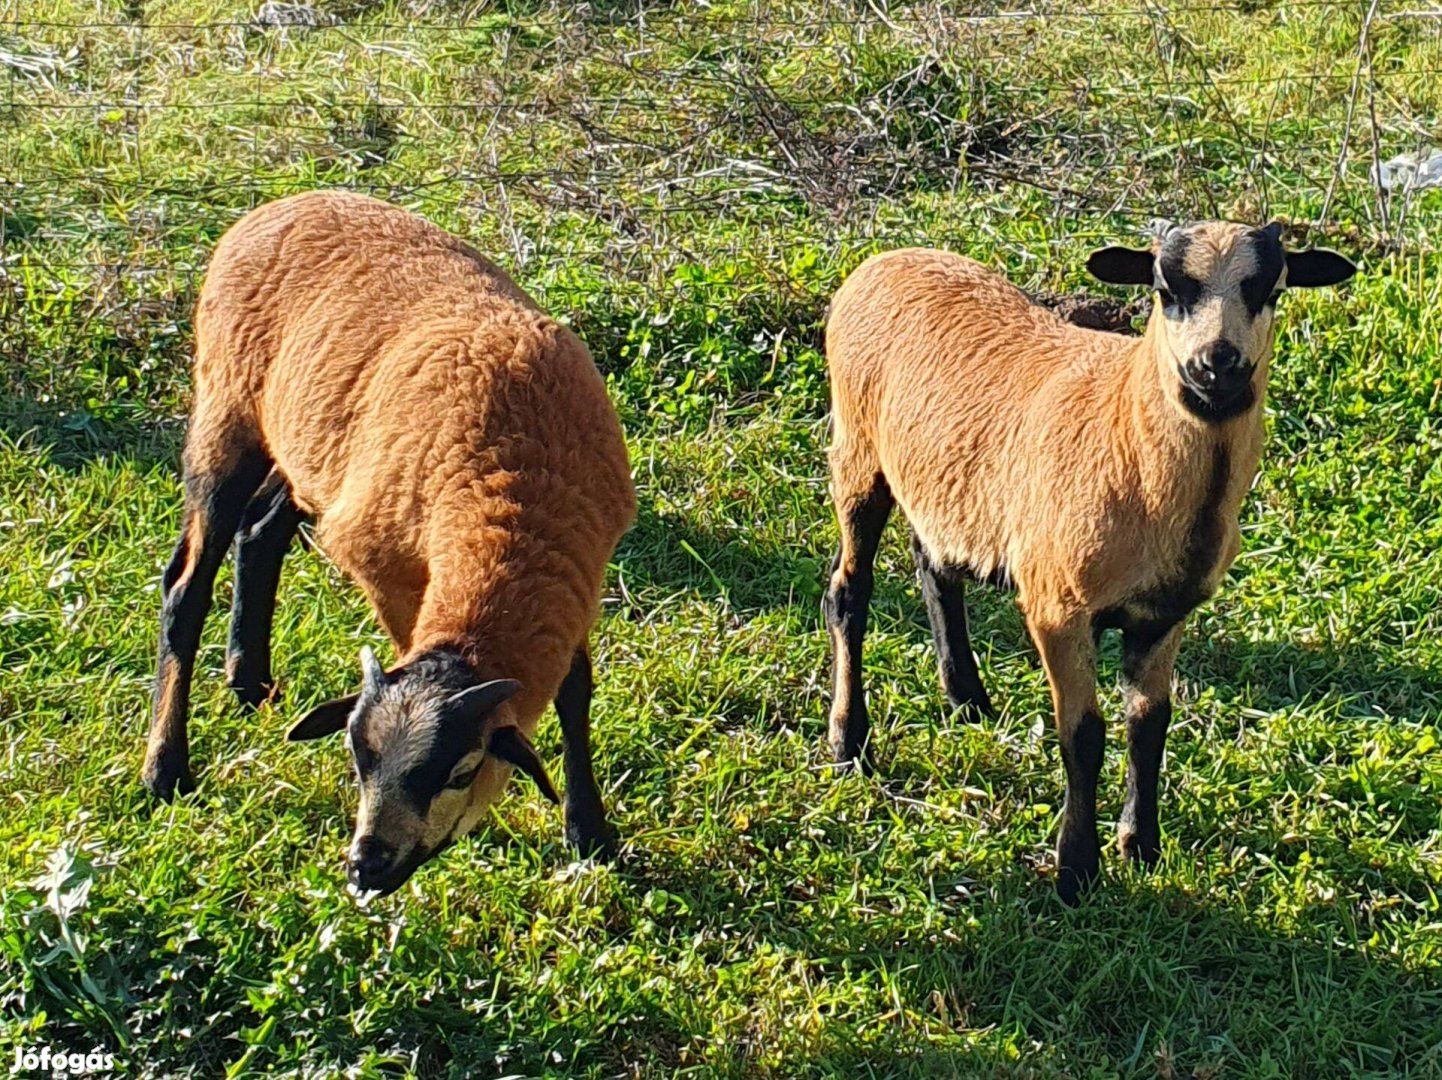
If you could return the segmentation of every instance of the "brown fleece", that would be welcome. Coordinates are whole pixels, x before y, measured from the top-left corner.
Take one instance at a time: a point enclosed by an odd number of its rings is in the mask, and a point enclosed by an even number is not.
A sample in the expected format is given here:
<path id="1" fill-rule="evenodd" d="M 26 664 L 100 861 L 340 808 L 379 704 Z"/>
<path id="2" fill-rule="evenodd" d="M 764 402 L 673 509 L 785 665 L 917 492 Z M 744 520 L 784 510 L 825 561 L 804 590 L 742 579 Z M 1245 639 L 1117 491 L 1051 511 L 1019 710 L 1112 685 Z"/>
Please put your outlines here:
<path id="1" fill-rule="evenodd" d="M 928 550 L 939 560 L 986 577 L 1003 571 L 1012 581 L 1031 625 L 1058 629 L 1110 609 L 1175 578 L 1194 522 L 1208 491 L 1218 447 L 1227 451 L 1227 475 L 1216 513 L 1221 529 L 1217 556 L 1205 575 L 1210 589 L 1238 553 L 1237 510 L 1259 463 L 1262 434 L 1261 392 L 1251 410 L 1221 424 L 1203 422 L 1179 404 L 1179 379 L 1158 354 L 1162 314 L 1155 309 L 1143 338 L 1126 338 L 1069 324 L 1032 302 L 998 274 L 969 259 L 939 251 L 907 249 L 871 258 L 847 279 L 834 299 L 825 335 L 833 402 L 832 476 L 839 507 L 865 497 L 880 474 Z M 1265 387 L 1265 355 L 1255 379 Z"/>
<path id="2" fill-rule="evenodd" d="M 832 489 L 842 540 L 826 601 L 835 661 L 830 740 L 839 759 L 866 761 L 868 723 L 859 669 L 876 542 L 893 500 L 901 506 L 918 539 L 925 565 L 1013 582 L 1049 681 L 1068 790 L 1057 845 L 1060 896 L 1072 903 L 1099 871 L 1095 810 L 1105 733 L 1095 694 L 1095 634 L 1110 626 L 1124 630 L 1130 785 L 1117 836 L 1123 854 L 1149 863 L 1159 856 L 1155 785 L 1170 713 L 1169 684 L 1184 617 L 1214 588 L 1239 551 L 1238 509 L 1258 465 L 1272 326 L 1271 307 L 1250 314 L 1241 291 L 1261 271 L 1257 252 L 1266 235 L 1218 222 L 1189 229 L 1184 272 L 1200 288 L 1186 319 L 1168 319 L 1159 302 L 1141 339 L 1077 327 L 1034 304 L 999 275 L 968 259 L 934 250 L 901 250 L 870 259 L 848 278 L 834 298 L 825 335 L 833 399 Z M 1201 417 L 1189 406 L 1181 367 L 1225 337 L 1251 365 L 1251 396 L 1229 418 Z M 936 577 L 923 578 L 949 696 L 958 705 L 990 709 L 967 644 L 963 600 L 955 585 L 948 599 Z"/>
<path id="3" fill-rule="evenodd" d="M 318 544 L 369 596 L 403 663 L 437 645 L 457 645 L 483 679 L 514 678 L 524 686 L 512 703 L 519 726 L 530 735 L 585 641 L 596 614 L 606 564 L 636 509 L 621 426 L 588 351 L 572 332 L 548 316 L 501 270 L 456 238 L 405 210 L 350 192 L 317 192 L 275 201 L 247 215 L 221 238 L 203 287 L 196 317 L 195 402 L 186 452 L 189 473 L 216 473 L 235 453 L 259 446 L 290 486 L 297 505 L 316 517 Z"/>

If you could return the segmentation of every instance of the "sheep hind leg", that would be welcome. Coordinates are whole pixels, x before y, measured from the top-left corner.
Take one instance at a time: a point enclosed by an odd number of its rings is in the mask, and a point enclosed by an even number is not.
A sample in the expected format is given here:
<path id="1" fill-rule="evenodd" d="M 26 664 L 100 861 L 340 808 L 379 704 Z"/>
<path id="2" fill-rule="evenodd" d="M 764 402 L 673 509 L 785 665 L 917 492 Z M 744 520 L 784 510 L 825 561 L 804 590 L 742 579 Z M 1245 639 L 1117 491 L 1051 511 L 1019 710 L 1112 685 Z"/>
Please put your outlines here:
<path id="1" fill-rule="evenodd" d="M 862 672 L 862 655 L 874 578 L 874 559 L 894 501 L 885 478 L 878 473 L 871 477 L 868 487 L 858 492 L 843 492 L 833 473 L 833 495 L 839 522 L 841 540 L 822 608 L 833 647 L 833 694 L 829 725 L 829 742 L 837 762 L 869 769 L 873 763 L 869 739 L 869 725 Z"/>
<path id="2" fill-rule="evenodd" d="M 614 852 L 615 840 L 607 821 L 601 793 L 594 775 L 590 741 L 590 708 L 593 686 L 593 674 L 588 650 L 583 646 L 576 651 L 569 672 L 563 680 L 554 701 L 562 732 L 566 786 L 564 811 L 566 839 L 582 857 L 608 857 Z"/>
<path id="3" fill-rule="evenodd" d="M 249 502 L 234 541 L 235 577 L 226 665 L 227 682 L 245 708 L 254 709 L 271 697 L 274 691 L 270 651 L 273 617 L 282 562 L 304 515 L 295 505 L 285 480 L 273 471 L 259 492 Z"/>
<path id="4" fill-rule="evenodd" d="M 194 789 L 189 760 L 188 729 L 190 687 L 204 620 L 211 606 L 214 580 L 251 497 L 271 467 L 263 452 L 253 446 L 232 447 L 225 438 L 207 438 L 195 424 L 186 457 L 184 522 L 181 537 L 163 577 L 163 600 L 151 723 L 141 780 L 153 795 L 165 801 Z"/>
<path id="5" fill-rule="evenodd" d="M 951 705 L 969 719 L 995 716 L 995 710 L 983 685 L 970 641 L 963 575 L 934 561 L 918 536 L 912 532 L 912 553 L 936 648 L 941 683 Z"/>

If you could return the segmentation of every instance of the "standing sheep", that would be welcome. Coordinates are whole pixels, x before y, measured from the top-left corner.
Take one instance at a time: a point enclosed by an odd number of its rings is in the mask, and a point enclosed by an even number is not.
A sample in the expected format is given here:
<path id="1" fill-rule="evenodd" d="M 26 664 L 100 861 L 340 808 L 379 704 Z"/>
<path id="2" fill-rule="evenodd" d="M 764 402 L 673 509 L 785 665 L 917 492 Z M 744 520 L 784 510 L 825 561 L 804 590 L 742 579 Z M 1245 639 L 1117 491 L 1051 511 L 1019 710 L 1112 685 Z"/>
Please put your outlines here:
<path id="1" fill-rule="evenodd" d="M 506 274 L 459 240 L 406 211 L 360 195 L 324 191 L 283 199 L 248 214 L 220 240 L 196 312 L 195 398 L 184 456 L 185 508 L 181 539 L 165 575 L 158 667 L 144 781 L 163 800 L 192 789 L 186 729 L 191 675 L 216 572 L 233 537 L 237 567 L 226 674 L 242 702 L 253 706 L 270 696 L 269 635 L 281 560 L 304 516 L 316 517 L 316 542 L 368 595 L 401 660 L 389 673 L 363 648 L 361 692 L 319 706 L 294 725 L 290 739 L 311 739 L 345 730 L 361 791 L 348 877 L 358 889 L 392 892 L 425 860 L 475 826 L 518 766 L 555 802 L 554 789 L 529 741 L 547 704 L 554 700 L 564 741 L 567 838 L 586 854 L 612 845 L 588 745 L 591 674 L 588 641 L 608 560 L 635 513 L 635 500 L 622 432 L 601 377 L 580 339 L 545 314 Z"/>
<path id="2" fill-rule="evenodd" d="M 899 503 L 913 529 L 913 552 L 940 661 L 941 681 L 953 705 L 977 714 L 993 712 L 969 644 L 963 582 L 966 576 L 1013 584 L 1050 683 L 1067 785 L 1057 853 L 1059 895 L 1071 904 L 1100 870 L 1095 806 L 1105 730 L 1095 700 L 1095 643 L 1104 628 L 1123 631 L 1128 745 L 1127 794 L 1118 832 L 1122 854 L 1150 865 L 1160 856 L 1156 785 L 1171 711 L 1170 684 L 1184 620 L 1215 588 L 1239 551 L 1238 510 L 1259 464 L 1276 301 L 1284 288 L 1332 285 L 1352 277 L 1356 267 L 1332 251 L 1283 252 L 1278 225 L 1255 229 L 1227 222 L 1165 227 L 1149 251 L 1110 247 L 1092 254 L 1087 269 L 1105 283 L 1152 286 L 1156 300 L 1144 337 L 1134 339 L 1068 325 L 982 265 L 949 253 L 911 248 L 871 257 L 848 278 L 833 300 L 825 334 L 833 404 L 831 487 L 842 539 L 823 607 L 835 653 L 830 742 L 839 761 L 861 761 L 870 753 L 861 666 L 874 556 L 893 503 Z"/>

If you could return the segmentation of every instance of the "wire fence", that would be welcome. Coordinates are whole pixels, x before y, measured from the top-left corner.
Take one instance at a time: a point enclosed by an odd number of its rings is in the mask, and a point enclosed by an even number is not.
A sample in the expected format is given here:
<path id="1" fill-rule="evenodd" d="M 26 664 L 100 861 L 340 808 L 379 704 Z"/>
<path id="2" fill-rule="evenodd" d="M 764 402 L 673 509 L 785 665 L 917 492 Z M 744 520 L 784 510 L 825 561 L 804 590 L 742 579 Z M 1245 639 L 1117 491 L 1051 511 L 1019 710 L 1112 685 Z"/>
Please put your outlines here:
<path id="1" fill-rule="evenodd" d="M 352 187 L 405 203 L 458 230 L 544 288 L 561 288 L 585 269 L 657 307 L 693 265 L 785 266 L 901 242 L 993 247 L 1035 268 L 1078 245 L 1136 235 L 1154 217 L 1282 218 L 1298 237 L 1319 231 L 1364 248 L 1423 246 L 1439 213 L 1429 178 L 1442 137 L 1442 9 L 1400 0 L 1239 0 L 1235 3 L 1041 2 L 1013 10 L 991 0 L 902 4 L 753 2 L 743 5 L 400 5 L 264 3 L 213 21 L 190 21 L 178 5 L 13 0 L 0 19 L 0 342 L 12 364 L 58 323 L 106 320 L 133 337 L 184 319 L 209 247 L 228 223 L 261 201 L 312 186 Z M 697 302 L 728 303 L 724 282 Z M 796 289 L 796 273 L 772 283 Z"/>

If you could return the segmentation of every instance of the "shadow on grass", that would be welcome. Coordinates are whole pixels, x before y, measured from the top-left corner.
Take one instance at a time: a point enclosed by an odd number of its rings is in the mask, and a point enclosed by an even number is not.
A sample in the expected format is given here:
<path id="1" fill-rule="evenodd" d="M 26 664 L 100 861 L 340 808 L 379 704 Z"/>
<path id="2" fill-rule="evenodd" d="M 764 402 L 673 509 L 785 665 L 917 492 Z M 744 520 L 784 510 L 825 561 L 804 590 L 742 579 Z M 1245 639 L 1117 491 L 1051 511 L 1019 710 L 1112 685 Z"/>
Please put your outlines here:
<path id="1" fill-rule="evenodd" d="M 129 410 L 113 419 L 101 419 L 79 404 L 71 407 L 40 401 L 25 395 L 15 395 L 0 403 L 0 438 L 23 447 L 43 449 L 52 463 L 68 470 L 81 470 L 97 459 L 124 458 L 144 469 L 165 465 L 177 469 L 184 432 L 184 420 Z"/>
<path id="2" fill-rule="evenodd" d="M 705 599 L 720 597 L 730 610 L 741 615 L 802 607 L 820 630 L 819 606 L 829 579 L 834 546 L 829 537 L 821 541 L 820 516 L 815 532 L 797 539 L 795 546 L 756 545 L 702 530 L 684 521 L 658 515 L 642 491 L 638 519 L 618 547 L 617 559 L 622 565 L 624 582 L 630 592 L 650 588 L 666 592 L 689 591 Z M 878 566 L 872 610 L 913 624 L 929 633 L 908 555 L 893 573 Z M 972 584 L 967 591 L 968 604 L 976 607 L 978 640 L 990 632 L 993 619 L 1006 624 L 1006 629 L 1024 633 L 1020 617 L 1009 619 L 1016 607 L 1009 593 Z M 817 514 L 830 513 L 823 506 Z"/>
<path id="3" fill-rule="evenodd" d="M 1328 696 L 1339 696 L 1374 714 L 1420 722 L 1442 714 L 1442 672 L 1393 662 L 1384 649 L 1357 644 L 1312 646 L 1290 641 L 1249 642 L 1228 638 L 1207 638 L 1193 623 L 1184 638 L 1177 672 L 1202 687 L 1211 687 L 1224 699 L 1271 712 L 1310 707 Z M 738 614 L 800 609 L 819 640 L 824 637 L 818 608 L 829 572 L 830 555 L 812 538 L 800 538 L 794 548 L 763 547 L 718 536 L 660 516 L 644 503 L 638 520 L 617 551 L 627 590 L 691 591 L 704 598 L 720 597 Z M 990 643 L 1035 661 L 1035 653 L 1011 593 L 974 583 L 967 588 L 974 648 L 984 655 Z M 930 642 L 930 632 L 908 560 L 902 573 L 878 571 L 872 609 L 874 626 L 886 618 L 906 627 L 917 642 Z M 1103 646 L 1102 682 L 1116 678 L 1118 649 L 1114 633 Z M 983 660 L 983 678 L 992 682 Z"/>
<path id="4" fill-rule="evenodd" d="M 1354 711 L 1418 722 L 1434 719 L 1442 712 L 1442 672 L 1392 661 L 1385 651 L 1355 644 L 1336 646 L 1311 646 L 1288 641 L 1247 642 L 1227 639 L 1211 640 L 1194 635 L 1184 643 L 1178 670 L 1192 674 L 1200 683 L 1213 686 L 1228 700 L 1245 700 L 1268 712 L 1310 706 L 1331 695 L 1350 701 Z"/>
<path id="5" fill-rule="evenodd" d="M 565 7 L 566 13 L 591 23 L 605 24 L 631 21 L 648 13 L 663 13 L 679 7 L 674 0 L 593 0 L 584 4 Z M 393 7 L 385 0 L 338 0 L 326 6 L 328 13 L 342 20 L 342 25 L 356 24 L 363 29 L 366 20 L 386 15 Z M 520 20 L 531 19 L 557 10 L 553 0 L 508 0 L 506 4 L 498 5 L 499 11 L 511 19 Z M 445 26 L 448 22 L 444 5 L 437 5 L 441 10 L 431 15 Z M 416 25 L 422 29 L 427 24 L 421 19 Z"/>
<path id="6" fill-rule="evenodd" d="M 817 895 L 801 868 L 772 867 L 779 878 L 767 895 L 754 876 L 714 865 L 658 864 L 623 868 L 621 874 L 638 894 L 659 888 L 684 900 L 684 913 L 656 919 L 676 939 L 717 943 L 741 931 L 772 955 L 795 959 L 818 1001 L 810 1061 L 787 1060 L 783 1075 L 934 1075 L 937 1068 L 1047 1066 L 1062 1076 L 1109 1062 L 1108 1075 L 1222 1075 L 1207 1070 L 1243 1066 L 1270 1055 L 1290 1076 L 1333 1076 L 1347 1062 L 1353 1074 L 1366 1075 L 1433 1060 L 1442 1037 L 1442 974 L 1435 968 L 1412 971 L 1357 944 L 1338 944 L 1347 932 L 1333 905 L 1319 899 L 1306 930 L 1290 936 L 1258 924 L 1240 910 L 1203 906 L 1182 891 L 1131 880 L 1108 880 L 1077 912 L 1063 909 L 1045 882 L 1020 866 L 978 886 L 969 874 L 926 883 L 939 918 L 919 921 L 915 911 Z M 892 1007 L 888 1018 L 859 1027 L 841 1002 L 827 1003 L 829 982 L 841 978 L 883 992 Z M 785 1021 L 758 1008 L 756 1020 L 734 1040 L 732 1065 L 743 1073 L 779 1048 L 766 1045 Z M 859 879 L 883 882 L 890 869 L 873 849 L 855 853 Z M 661 1011 L 646 1017 L 653 1035 L 687 1026 Z M 726 860 L 746 861 L 756 848 L 751 837 L 739 837 Z M 803 824 L 771 821 L 778 841 Z M 624 1053 L 607 1064 L 623 1065 L 635 1060 Z M 1032 1060 L 1018 1062 L 1016 1047 Z"/>
<path id="7" fill-rule="evenodd" d="M 961 1071 L 983 1062 L 1021 1066 L 1024 1075 L 1083 1075 L 1105 1065 L 1105 1075 L 1223 1076 L 1270 1058 L 1285 1076 L 1385 1075 L 1433 1062 L 1442 1030 L 1442 980 L 1435 969 L 1413 972 L 1355 945 L 1329 943 L 1323 926 L 1294 937 L 1275 933 L 1234 910 L 1197 906 L 1195 899 L 1170 889 L 1124 888 L 1114 881 L 1077 912 L 1061 912 L 1043 885 L 1031 884 L 1032 893 L 957 906 L 945 932 L 931 941 L 859 920 L 829 927 L 827 963 L 856 977 L 862 971 L 893 987 L 897 1029 L 864 1043 L 842 1031 L 818 1063 L 845 1075 L 932 1075 L 944 1065 Z M 1009 1042 L 1027 1054 L 1020 1063 L 1003 1052 Z"/>
<path id="8" fill-rule="evenodd" d="M 623 582 L 630 591 L 652 588 L 666 592 L 691 591 L 703 597 L 721 596 L 733 611 L 752 612 L 789 607 L 802 600 L 819 604 L 828 565 L 801 540 L 793 549 L 761 548 L 702 531 L 684 522 L 660 517 L 642 492 L 642 502 L 636 523 L 620 543 L 616 557 L 623 569 Z"/>
<path id="9" fill-rule="evenodd" d="M 876 1076 L 980 1075 L 1217 1077 L 1270 1060 L 1278 1076 L 1425 1074 L 1442 1050 L 1442 971 L 1435 963 L 1411 969 L 1373 942 L 1359 895 L 1306 897 L 1281 916 L 1262 897 L 1227 907 L 1109 865 L 1099 888 L 1075 912 L 1062 908 L 1045 880 L 1020 863 L 986 871 L 967 862 L 925 870 L 926 851 L 900 850 L 844 823 L 818 822 L 805 800 L 770 808 L 714 846 L 637 849 L 613 869 L 623 902 L 599 892 L 605 925 L 580 932 L 601 934 L 540 985 L 525 983 L 491 949 L 527 919 L 515 905 L 470 916 L 460 937 L 451 921 L 417 919 L 396 945 L 409 905 L 399 896 L 378 922 L 349 909 L 318 910 L 304 879 L 317 853 L 297 845 L 295 886 L 270 895 L 257 940 L 237 945 L 224 934 L 259 930 L 214 914 L 203 931 L 177 937 L 177 922 L 188 924 L 187 900 L 96 889 L 103 920 L 86 970 L 45 961 L 28 932 L 8 935 L 0 992 L 24 991 L 24 1010 L 46 1009 L 46 1039 L 113 1047 L 110 1023 L 144 1034 L 123 1057 L 135 1071 L 219 1073 L 243 1053 L 237 1039 L 258 1047 L 251 1068 L 304 1059 L 309 1071 L 330 1072 L 375 1053 L 425 1076 L 472 1075 L 478 1061 L 505 1075 L 656 1075 L 696 1067 L 701 1075 Z M 1329 861 L 1356 894 L 1376 875 L 1343 850 Z M 344 841 L 342 824 L 320 829 L 325 877 Z M 493 829 L 477 840 L 504 861 L 516 842 Z M 560 869 L 569 859 L 558 840 L 543 844 L 542 860 Z M 339 944 L 312 949 L 306 937 L 326 922 Z M 265 893 L 239 876 L 237 903 L 260 903 Z M 95 1003 L 82 980 L 92 976 L 116 996 Z M 13 893 L 0 899 L 6 927 L 20 926 Z M 336 807 L 306 800 L 298 812 L 334 817 Z M 1420 879 L 1385 884 L 1425 896 Z M 924 850 L 939 840 L 924 828 L 913 835 Z"/>
<path id="10" fill-rule="evenodd" d="M 1109 855 L 1104 879 L 1078 910 L 1066 910 L 1034 870 L 1020 863 L 989 872 L 963 862 L 934 876 L 918 868 L 925 860 L 900 858 L 886 845 L 839 824 L 814 841 L 816 820 L 803 808 L 757 816 L 713 858 L 683 862 L 662 857 L 621 867 L 620 874 L 638 894 L 657 888 L 684 898 L 683 915 L 658 920 L 677 937 L 716 943 L 738 932 L 803 965 L 824 1048 L 810 1064 L 837 1075 L 933 1075 L 936 1066 L 1015 1065 L 1008 1043 L 1033 1052 L 1060 1075 L 1083 1075 L 1106 1060 L 1109 1074 L 1217 1076 L 1270 1056 L 1287 1076 L 1381 1075 L 1404 1065 L 1438 1064 L 1442 1048 L 1442 965 L 1408 968 L 1373 938 L 1366 897 L 1405 891 L 1425 905 L 1429 893 L 1423 875 L 1392 871 L 1380 874 L 1341 849 L 1328 862 L 1356 893 L 1334 897 L 1321 889 L 1275 921 L 1267 904 L 1221 906 L 1121 866 Z M 888 1019 L 859 1029 L 849 1022 L 845 1000 L 827 1001 L 829 980 L 840 977 L 884 991 L 894 1008 Z M 817 868 L 817 846 L 838 846 L 848 869 L 839 875 Z M 1159 1058 L 1177 1053 L 1170 1073 Z M 895 889 L 898 873 L 915 880 Z M 786 1076 L 809 1071 L 792 1062 Z"/>

